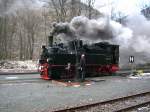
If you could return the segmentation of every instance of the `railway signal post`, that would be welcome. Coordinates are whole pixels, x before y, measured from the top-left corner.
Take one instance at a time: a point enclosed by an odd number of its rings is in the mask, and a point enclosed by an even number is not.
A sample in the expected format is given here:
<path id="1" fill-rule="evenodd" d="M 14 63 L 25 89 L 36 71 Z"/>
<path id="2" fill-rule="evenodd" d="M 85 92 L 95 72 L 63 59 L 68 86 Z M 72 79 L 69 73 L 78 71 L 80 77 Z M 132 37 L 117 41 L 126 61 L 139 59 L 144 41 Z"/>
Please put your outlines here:
<path id="1" fill-rule="evenodd" d="M 134 70 L 134 56 L 129 56 L 129 62 L 131 65 L 131 73 L 133 76 Z"/>

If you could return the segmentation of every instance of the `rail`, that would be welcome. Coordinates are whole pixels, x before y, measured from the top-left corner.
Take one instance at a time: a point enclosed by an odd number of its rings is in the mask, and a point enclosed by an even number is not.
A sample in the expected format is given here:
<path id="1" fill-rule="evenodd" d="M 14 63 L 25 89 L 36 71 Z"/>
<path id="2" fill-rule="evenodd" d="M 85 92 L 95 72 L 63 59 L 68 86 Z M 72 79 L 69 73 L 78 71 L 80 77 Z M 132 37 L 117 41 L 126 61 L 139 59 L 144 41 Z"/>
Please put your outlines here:
<path id="1" fill-rule="evenodd" d="M 144 93 L 140 93 L 136 94 L 123 97 L 121 97 L 105 101 L 93 103 L 92 104 L 88 104 L 75 107 L 68 108 L 52 111 L 55 112 L 75 112 L 81 110 L 87 110 L 93 107 L 99 106 L 102 105 L 111 104 L 115 102 L 122 102 L 131 98 L 141 97 L 146 95 L 150 95 L 150 92 L 142 92 Z M 147 104 L 150 104 L 150 99 L 149 101 L 145 101 L 141 103 L 125 107 L 118 109 L 112 111 L 114 112 L 121 112 L 136 108 Z"/>

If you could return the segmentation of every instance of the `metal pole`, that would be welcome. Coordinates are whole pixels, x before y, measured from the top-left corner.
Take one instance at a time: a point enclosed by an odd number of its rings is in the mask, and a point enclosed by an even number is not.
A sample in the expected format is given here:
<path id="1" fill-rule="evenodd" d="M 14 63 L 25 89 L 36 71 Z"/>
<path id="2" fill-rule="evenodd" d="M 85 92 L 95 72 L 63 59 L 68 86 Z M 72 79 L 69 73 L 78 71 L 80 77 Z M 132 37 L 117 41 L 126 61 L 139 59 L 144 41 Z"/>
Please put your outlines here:
<path id="1" fill-rule="evenodd" d="M 131 63 L 131 73 L 133 76 L 133 63 Z"/>
<path id="2" fill-rule="evenodd" d="M 79 67 L 78 54 L 77 47 L 75 43 L 75 42 L 74 40 L 75 52 L 76 61 L 75 66 L 75 81 L 79 81 Z"/>

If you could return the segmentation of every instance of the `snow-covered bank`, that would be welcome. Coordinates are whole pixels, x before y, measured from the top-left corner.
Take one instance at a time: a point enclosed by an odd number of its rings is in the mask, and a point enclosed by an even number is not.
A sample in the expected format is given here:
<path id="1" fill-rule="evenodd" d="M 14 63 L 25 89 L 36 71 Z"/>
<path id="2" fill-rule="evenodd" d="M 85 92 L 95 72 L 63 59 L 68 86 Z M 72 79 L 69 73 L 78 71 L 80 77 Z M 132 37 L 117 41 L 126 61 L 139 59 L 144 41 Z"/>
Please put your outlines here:
<path id="1" fill-rule="evenodd" d="M 37 72 L 38 66 L 38 62 L 37 61 L 27 60 L 25 61 L 0 61 L 0 72 L 6 72 L 4 73 L 8 72 L 13 73 L 17 73 L 32 72 Z"/>
<path id="2" fill-rule="evenodd" d="M 132 79 L 137 79 L 150 78 L 150 73 L 139 73 L 141 74 L 131 75 L 128 77 Z"/>

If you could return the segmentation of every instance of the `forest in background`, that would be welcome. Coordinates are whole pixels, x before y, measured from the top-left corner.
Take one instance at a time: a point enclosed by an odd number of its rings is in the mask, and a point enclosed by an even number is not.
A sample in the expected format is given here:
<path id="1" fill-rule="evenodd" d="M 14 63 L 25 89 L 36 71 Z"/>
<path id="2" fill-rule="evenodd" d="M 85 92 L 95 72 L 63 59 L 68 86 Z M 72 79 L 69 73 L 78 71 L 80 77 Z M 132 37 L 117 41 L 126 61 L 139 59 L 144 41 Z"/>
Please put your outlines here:
<path id="1" fill-rule="evenodd" d="M 52 28 L 52 23 L 55 22 L 69 22 L 73 17 L 83 15 L 83 16 L 87 16 L 89 19 L 93 18 L 97 18 L 101 15 L 98 11 L 93 8 L 94 0 L 86 0 L 87 4 L 87 5 L 84 4 L 79 1 L 81 0 L 42 0 L 38 2 L 41 2 L 42 6 L 39 5 L 41 4 L 32 5 L 36 3 L 34 2 L 36 1 L 32 0 L 28 2 L 25 0 L 20 0 L 19 2 L 16 0 L 1 0 L 0 3 L 0 52 L 1 50 L 0 56 L 0 60 L 37 60 L 39 57 L 41 50 L 41 45 L 45 44 L 47 45 L 48 43 L 47 38 Z"/>

